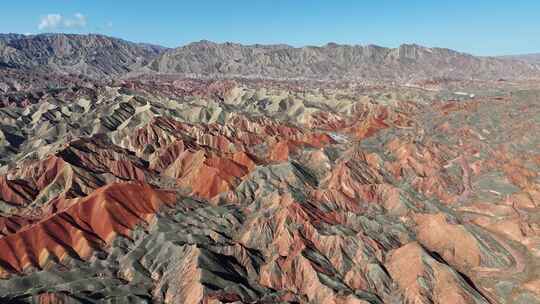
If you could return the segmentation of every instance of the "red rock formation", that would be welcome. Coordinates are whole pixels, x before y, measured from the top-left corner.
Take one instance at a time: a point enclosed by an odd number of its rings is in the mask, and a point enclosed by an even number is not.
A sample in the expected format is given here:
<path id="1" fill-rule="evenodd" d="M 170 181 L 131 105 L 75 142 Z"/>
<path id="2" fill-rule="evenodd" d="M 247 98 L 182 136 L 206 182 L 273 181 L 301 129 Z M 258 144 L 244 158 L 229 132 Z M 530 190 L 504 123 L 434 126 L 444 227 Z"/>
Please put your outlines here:
<path id="1" fill-rule="evenodd" d="M 101 248 L 112 241 L 117 235 L 128 236 L 131 229 L 141 223 L 147 223 L 161 206 L 173 203 L 175 199 L 175 194 L 153 189 L 149 185 L 129 183 L 122 184 L 118 183 L 98 189 L 88 197 L 62 201 L 57 204 L 60 211 L 32 225 L 0 239 L 0 261 L 3 276 L 8 272 L 21 272 L 30 267 L 43 268 L 52 259 L 61 261 L 68 257 L 85 258 L 89 257 L 93 250 Z"/>
<path id="2" fill-rule="evenodd" d="M 30 187 L 26 181 L 22 180 L 11 180 L 4 176 L 0 176 L 0 200 L 2 200 L 9 204 L 18 206 L 25 205 L 29 203 L 34 199 L 36 195 L 36 191 Z"/>
<path id="3" fill-rule="evenodd" d="M 417 243 L 410 243 L 391 253 L 387 266 L 389 272 L 404 293 L 404 302 L 417 304 L 430 303 L 450 304 L 471 303 L 490 303 L 487 299 L 472 287 L 468 285 L 457 273 L 445 264 L 438 261 L 431 256 Z"/>
<path id="4" fill-rule="evenodd" d="M 12 216 L 8 217 L 0 217 L 0 236 L 5 236 L 14 233 L 28 225 L 29 225 L 36 221 L 28 218 L 17 216 Z"/>

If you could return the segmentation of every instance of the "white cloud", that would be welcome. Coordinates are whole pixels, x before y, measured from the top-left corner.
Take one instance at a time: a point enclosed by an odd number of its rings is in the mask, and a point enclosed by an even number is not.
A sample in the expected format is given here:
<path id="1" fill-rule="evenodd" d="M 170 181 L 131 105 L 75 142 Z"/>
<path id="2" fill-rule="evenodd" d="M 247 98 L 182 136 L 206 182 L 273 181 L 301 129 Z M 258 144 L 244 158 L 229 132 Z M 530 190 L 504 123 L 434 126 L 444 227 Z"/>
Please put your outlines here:
<path id="1" fill-rule="evenodd" d="M 38 26 L 39 31 L 40 30 L 52 30 L 57 28 L 61 25 L 63 17 L 59 14 L 49 14 L 47 15 L 42 17 Z"/>
<path id="2" fill-rule="evenodd" d="M 68 29 L 81 28 L 86 27 L 87 23 L 87 17 L 80 13 L 76 13 L 71 17 L 67 18 L 59 14 L 49 14 L 41 17 L 40 22 L 38 25 L 38 29 L 42 31 L 45 30 L 54 30 L 62 28 Z"/>
<path id="3" fill-rule="evenodd" d="M 75 13 L 77 14 L 74 14 L 73 18 L 67 19 L 64 20 L 64 26 L 67 28 L 81 28 L 85 27 L 87 23 L 87 19 L 86 18 L 83 14 L 79 13 Z"/>

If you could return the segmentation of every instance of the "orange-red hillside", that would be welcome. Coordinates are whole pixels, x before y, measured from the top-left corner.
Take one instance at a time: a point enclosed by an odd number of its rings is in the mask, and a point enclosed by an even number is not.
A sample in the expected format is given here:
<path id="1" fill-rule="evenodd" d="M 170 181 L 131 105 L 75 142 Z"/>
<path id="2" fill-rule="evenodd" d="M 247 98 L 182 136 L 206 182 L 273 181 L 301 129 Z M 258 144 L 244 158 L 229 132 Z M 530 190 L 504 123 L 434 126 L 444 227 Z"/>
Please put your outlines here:
<path id="1" fill-rule="evenodd" d="M 42 268 L 52 259 L 61 261 L 69 256 L 83 258 L 89 257 L 93 250 L 109 244 L 117 235 L 128 236 L 131 230 L 138 224 L 148 222 L 163 204 L 172 204 L 175 200 L 175 193 L 160 190 L 156 190 L 147 185 L 140 183 L 114 183 L 97 190 L 87 197 L 78 199 L 64 200 L 57 203 L 61 211 L 37 223 L 15 233 L 0 239 L 0 263 L 2 272 L 20 272 L 30 267 Z"/>

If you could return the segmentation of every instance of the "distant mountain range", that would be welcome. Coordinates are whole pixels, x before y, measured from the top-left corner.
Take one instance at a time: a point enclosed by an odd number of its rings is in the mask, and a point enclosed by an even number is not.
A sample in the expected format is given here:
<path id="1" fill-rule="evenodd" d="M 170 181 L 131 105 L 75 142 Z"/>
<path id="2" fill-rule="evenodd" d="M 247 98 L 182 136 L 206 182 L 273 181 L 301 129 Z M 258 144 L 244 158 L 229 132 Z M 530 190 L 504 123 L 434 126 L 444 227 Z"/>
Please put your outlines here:
<path id="1" fill-rule="evenodd" d="M 14 34 L 0 35 L 0 65 L 11 68 L 35 70 L 41 72 L 55 72 L 63 74 L 81 74 L 89 77 L 98 78 L 106 76 L 119 76 L 146 65 L 152 59 L 161 53 L 166 48 L 147 44 L 139 44 L 100 35 L 48 34 L 26 36 Z"/>
<path id="2" fill-rule="evenodd" d="M 412 44 L 404 44 L 397 48 L 387 48 L 373 45 L 361 46 L 340 45 L 331 43 L 319 47 L 311 46 L 297 48 L 286 45 L 244 45 L 232 43 L 217 43 L 202 41 L 173 49 L 148 44 L 136 43 L 101 35 L 49 34 L 32 35 L 0 34 L 0 67 L 43 73 L 72 74 L 98 79 L 158 73 L 165 74 L 176 74 L 194 77 L 229 77 L 334 80 L 373 80 L 405 82 L 438 78 L 486 80 L 540 78 L 540 64 L 537 55 L 510 57 L 478 57 L 444 48 L 430 48 Z"/>

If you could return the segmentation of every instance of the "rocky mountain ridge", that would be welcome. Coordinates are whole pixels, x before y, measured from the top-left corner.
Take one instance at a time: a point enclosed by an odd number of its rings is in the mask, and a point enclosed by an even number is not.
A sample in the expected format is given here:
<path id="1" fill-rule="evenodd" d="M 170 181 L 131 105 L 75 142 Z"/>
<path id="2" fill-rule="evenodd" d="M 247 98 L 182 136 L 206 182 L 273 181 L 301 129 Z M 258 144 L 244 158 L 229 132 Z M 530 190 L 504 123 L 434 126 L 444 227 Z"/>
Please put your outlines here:
<path id="1" fill-rule="evenodd" d="M 387 48 L 373 45 L 361 46 L 340 45 L 332 43 L 319 47 L 312 46 L 297 48 L 285 45 L 252 45 L 248 46 L 232 43 L 215 43 L 207 41 L 202 41 L 166 51 L 156 58 L 146 67 L 138 71 L 197 76 L 213 76 L 218 77 L 237 76 L 258 78 L 340 80 L 359 80 L 368 79 L 384 81 L 408 82 L 436 78 L 493 80 L 501 78 L 520 79 L 540 77 L 540 66 L 517 60 L 504 60 L 492 57 L 478 57 L 444 48 L 429 48 L 413 44 L 404 44 L 397 48 Z"/>
<path id="2" fill-rule="evenodd" d="M 115 38 L 93 34 L 85 35 L 63 34 L 19 35 L 10 34 L 0 36 L 0 66 L 35 72 L 44 72 L 48 73 L 82 75 L 98 79 L 105 77 L 117 77 L 145 65 L 153 58 L 163 51 L 163 47 L 145 44 L 138 44 Z"/>
<path id="3" fill-rule="evenodd" d="M 532 54 L 514 55 L 504 56 L 498 57 L 504 59 L 518 60 L 527 62 L 531 63 L 540 64 L 540 53 L 534 53 Z"/>
<path id="4" fill-rule="evenodd" d="M 194 77 L 226 78 L 237 77 L 271 79 L 362 80 L 406 83 L 434 79 L 483 80 L 540 78 L 540 64 L 523 60 L 504 59 L 495 57 L 478 57 L 444 48 L 429 48 L 414 44 L 404 44 L 397 48 L 389 48 L 373 45 L 362 46 L 331 43 L 321 46 L 294 47 L 282 44 L 276 45 L 243 45 L 235 43 L 216 43 L 208 41 L 195 42 L 175 49 L 168 49 L 152 45 L 130 42 L 102 35 L 46 34 L 35 35 L 1 34 L 0 39 L 0 67 L 6 67 L 41 72 L 80 75 L 97 79 L 112 77 L 130 77 L 143 74 L 170 74 Z"/>

